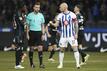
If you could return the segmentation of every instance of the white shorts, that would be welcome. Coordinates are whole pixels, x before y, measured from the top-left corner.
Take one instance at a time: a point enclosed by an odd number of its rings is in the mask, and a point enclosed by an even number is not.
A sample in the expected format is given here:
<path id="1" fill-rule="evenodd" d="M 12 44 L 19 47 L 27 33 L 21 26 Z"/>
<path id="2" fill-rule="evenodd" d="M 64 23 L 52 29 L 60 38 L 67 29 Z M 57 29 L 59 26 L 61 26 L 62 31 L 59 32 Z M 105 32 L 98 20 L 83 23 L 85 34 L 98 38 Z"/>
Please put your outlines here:
<path id="1" fill-rule="evenodd" d="M 78 44 L 77 40 L 72 37 L 65 38 L 61 37 L 59 41 L 59 46 L 62 47 L 67 47 L 68 43 L 72 46 L 78 46 Z"/>

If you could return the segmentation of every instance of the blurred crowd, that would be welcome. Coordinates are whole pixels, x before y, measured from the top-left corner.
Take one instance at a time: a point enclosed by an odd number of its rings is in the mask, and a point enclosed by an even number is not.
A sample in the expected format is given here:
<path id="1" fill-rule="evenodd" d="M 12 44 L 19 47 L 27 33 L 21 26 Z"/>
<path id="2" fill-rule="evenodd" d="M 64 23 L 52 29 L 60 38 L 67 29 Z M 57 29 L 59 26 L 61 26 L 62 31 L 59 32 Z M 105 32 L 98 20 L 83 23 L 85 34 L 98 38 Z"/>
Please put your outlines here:
<path id="1" fill-rule="evenodd" d="M 50 19 L 51 21 L 58 12 L 59 12 L 58 8 L 60 3 L 62 2 L 66 2 L 69 6 L 69 10 L 73 11 L 73 9 L 76 4 L 80 4 L 82 7 L 82 12 L 85 16 L 87 21 L 98 21 L 100 20 L 107 21 L 107 0 L 0 0 L 0 24 L 3 23 L 7 23 L 11 22 L 14 14 L 18 9 L 18 7 L 19 7 L 23 4 L 25 4 L 27 6 L 28 12 L 31 12 L 32 10 L 32 4 L 33 6 L 34 2 L 39 1 L 41 2 L 41 11 L 44 15 L 46 20 L 46 24 Z"/>

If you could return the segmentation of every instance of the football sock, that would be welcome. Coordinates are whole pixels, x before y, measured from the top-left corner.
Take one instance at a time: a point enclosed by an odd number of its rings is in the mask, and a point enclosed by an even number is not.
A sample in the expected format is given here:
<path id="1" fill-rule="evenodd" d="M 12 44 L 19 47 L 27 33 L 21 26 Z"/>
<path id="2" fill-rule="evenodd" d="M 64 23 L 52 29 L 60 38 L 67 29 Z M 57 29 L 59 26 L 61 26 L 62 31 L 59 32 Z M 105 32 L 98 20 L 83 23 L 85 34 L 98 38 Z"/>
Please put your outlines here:
<path id="1" fill-rule="evenodd" d="M 42 64 L 43 54 L 43 52 L 42 51 L 38 51 L 38 54 L 40 65 Z"/>
<path id="2" fill-rule="evenodd" d="M 60 65 L 64 65 L 63 64 L 64 52 L 61 52 L 60 50 L 59 55 L 59 61 Z"/>
<path id="3" fill-rule="evenodd" d="M 33 63 L 33 54 L 34 50 L 31 48 L 30 47 L 29 55 L 30 65 L 34 64 Z"/>
<path id="4" fill-rule="evenodd" d="M 82 62 L 84 62 L 84 57 L 87 55 L 80 49 L 78 49 L 80 54 L 82 58 Z"/>
<path id="5" fill-rule="evenodd" d="M 53 48 L 52 51 L 50 53 L 49 59 L 52 58 L 55 52 Z"/>
<path id="6" fill-rule="evenodd" d="M 74 51 L 74 56 L 76 61 L 76 65 L 79 66 L 79 52 L 77 50 L 75 53 Z"/>
<path id="7" fill-rule="evenodd" d="M 20 65 L 21 59 L 21 57 L 22 51 L 20 47 L 18 48 L 16 48 L 16 54 L 15 52 L 16 62 L 16 66 L 19 65 Z"/>

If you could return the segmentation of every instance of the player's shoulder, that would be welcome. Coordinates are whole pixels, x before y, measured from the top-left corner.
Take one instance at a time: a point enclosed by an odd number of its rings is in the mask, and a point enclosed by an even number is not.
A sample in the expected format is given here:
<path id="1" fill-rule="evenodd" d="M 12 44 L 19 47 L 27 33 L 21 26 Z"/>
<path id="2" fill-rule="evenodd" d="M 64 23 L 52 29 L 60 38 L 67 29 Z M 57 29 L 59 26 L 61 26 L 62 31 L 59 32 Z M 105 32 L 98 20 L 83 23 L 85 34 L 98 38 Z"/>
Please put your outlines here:
<path id="1" fill-rule="evenodd" d="M 56 17 L 56 19 L 61 18 L 63 15 L 63 13 L 59 13 Z"/>
<path id="2" fill-rule="evenodd" d="M 71 16 L 72 15 L 73 15 L 77 16 L 76 15 L 74 12 L 70 11 Z"/>
<path id="3" fill-rule="evenodd" d="M 76 14 L 74 12 L 70 11 L 70 15 L 73 17 L 76 17 Z"/>

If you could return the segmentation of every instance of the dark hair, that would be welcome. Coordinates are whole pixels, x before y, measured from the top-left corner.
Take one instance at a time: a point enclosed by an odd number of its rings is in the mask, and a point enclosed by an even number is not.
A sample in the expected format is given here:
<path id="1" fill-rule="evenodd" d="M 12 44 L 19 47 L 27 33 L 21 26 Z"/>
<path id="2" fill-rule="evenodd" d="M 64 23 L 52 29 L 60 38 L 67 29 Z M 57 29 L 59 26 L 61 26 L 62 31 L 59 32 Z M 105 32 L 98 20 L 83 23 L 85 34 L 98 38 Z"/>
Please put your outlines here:
<path id="1" fill-rule="evenodd" d="M 35 5 L 40 5 L 40 2 L 36 2 Z"/>
<path id="2" fill-rule="evenodd" d="M 74 5 L 77 7 L 81 10 L 82 10 L 82 6 L 80 4 L 76 4 L 78 5 Z"/>
<path id="3" fill-rule="evenodd" d="M 34 5 L 40 5 L 40 2 L 35 2 Z"/>

